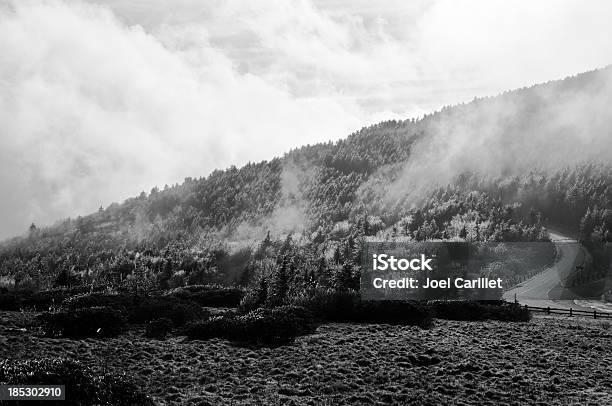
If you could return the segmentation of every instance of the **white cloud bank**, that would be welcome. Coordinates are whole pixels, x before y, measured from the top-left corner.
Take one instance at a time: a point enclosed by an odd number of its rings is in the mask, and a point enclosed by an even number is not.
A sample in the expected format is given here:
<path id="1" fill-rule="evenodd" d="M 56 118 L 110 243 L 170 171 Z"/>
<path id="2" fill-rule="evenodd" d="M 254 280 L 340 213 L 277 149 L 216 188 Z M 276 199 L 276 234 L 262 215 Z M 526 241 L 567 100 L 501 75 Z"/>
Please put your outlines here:
<path id="1" fill-rule="evenodd" d="M 477 1 L 386 2 L 354 1 L 280 1 L 110 0 L 105 2 L 0 0 L 0 239 L 24 231 L 31 221 L 46 224 L 62 217 L 86 213 L 160 184 L 179 182 L 183 177 L 205 175 L 215 168 L 269 158 L 295 146 L 343 137 L 353 130 L 378 119 L 412 116 L 460 101 L 609 64 L 612 49 L 611 3 L 606 1 Z"/>
<path id="2" fill-rule="evenodd" d="M 176 182 L 187 176 L 205 175 L 215 168 L 268 158 L 301 144 L 341 137 L 362 123 L 343 105 L 329 98 L 295 98 L 288 91 L 271 85 L 253 74 L 237 74 L 231 61 L 212 47 L 188 48 L 184 43 L 197 31 L 168 32 L 163 43 L 140 28 L 123 26 L 111 13 L 97 6 L 54 2 L 39 4 L 18 2 L 3 10 L 0 19 L 0 118 L 1 168 L 0 237 L 20 232 L 32 221 L 44 223 L 66 216 L 87 212 L 160 184 Z"/>

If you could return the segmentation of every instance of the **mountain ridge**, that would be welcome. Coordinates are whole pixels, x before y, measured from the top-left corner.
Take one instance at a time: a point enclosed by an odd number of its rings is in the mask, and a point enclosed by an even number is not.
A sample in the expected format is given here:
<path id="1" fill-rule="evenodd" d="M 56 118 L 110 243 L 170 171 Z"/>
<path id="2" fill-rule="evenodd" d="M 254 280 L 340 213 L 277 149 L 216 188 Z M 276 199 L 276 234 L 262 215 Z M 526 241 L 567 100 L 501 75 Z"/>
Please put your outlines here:
<path id="1" fill-rule="evenodd" d="M 96 213 L 65 220 L 35 232 L 36 236 L 77 231 L 83 235 L 94 229 L 125 233 L 136 239 L 146 238 L 156 228 L 171 228 L 177 232 L 195 233 L 213 230 L 226 237 L 240 229 L 246 230 L 253 224 L 258 225 L 257 238 L 269 230 L 290 233 L 302 228 L 313 229 L 320 225 L 346 221 L 358 211 L 371 213 L 377 211 L 375 203 L 369 205 L 363 200 L 376 198 L 378 194 L 388 196 L 390 192 L 376 186 L 377 176 L 382 176 L 379 183 L 396 182 L 402 175 L 402 168 L 412 161 L 414 148 L 438 131 L 439 123 L 449 121 L 449 117 L 466 117 L 481 106 L 516 99 L 528 108 L 537 109 L 543 94 L 554 93 L 554 99 L 578 92 L 587 94 L 601 88 L 602 82 L 607 84 L 612 71 L 612 65 L 600 69 L 586 72 L 561 79 L 503 92 L 496 96 L 477 98 L 470 102 L 446 107 L 417 119 L 384 121 L 361 129 L 338 141 L 301 146 L 273 159 L 215 171 L 205 177 L 186 178 L 184 182 L 161 190 L 155 186 L 148 195 L 144 192 L 121 203 L 114 203 Z M 389 202 L 381 202 L 378 211 L 389 210 Z M 291 224 L 283 224 L 277 217 L 289 218 Z M 395 206 L 407 203 L 399 198 Z M 17 242 L 20 236 L 3 243 Z M 455 182 L 450 178 L 441 185 Z M 30 232 L 25 239 L 31 239 L 34 233 Z M 351 204 L 364 206 L 357 210 Z M 397 213 L 395 220 L 406 213 Z M 253 237 L 253 233 L 246 232 L 246 237 Z M 307 227 L 292 227 L 307 223 Z M 328 210 L 319 210 L 324 205 Z M 175 218 L 168 222 L 173 213 Z M 428 192 L 415 189 L 423 194 Z"/>

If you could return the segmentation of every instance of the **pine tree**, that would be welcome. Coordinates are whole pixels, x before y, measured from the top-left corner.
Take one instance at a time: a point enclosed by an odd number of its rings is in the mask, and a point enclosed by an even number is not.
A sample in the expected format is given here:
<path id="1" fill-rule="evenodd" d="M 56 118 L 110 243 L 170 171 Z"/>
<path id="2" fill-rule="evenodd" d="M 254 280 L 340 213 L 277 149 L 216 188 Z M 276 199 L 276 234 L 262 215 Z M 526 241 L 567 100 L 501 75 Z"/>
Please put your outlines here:
<path id="1" fill-rule="evenodd" d="M 353 277 L 353 264 L 348 261 L 341 266 L 336 266 L 335 271 L 333 285 L 335 290 L 339 291 L 343 291 L 349 289 L 354 288 Z"/>
<path id="2" fill-rule="evenodd" d="M 257 250 L 254 255 L 254 259 L 258 260 L 262 259 L 266 256 L 266 252 L 268 248 L 272 245 L 271 237 L 270 236 L 270 232 L 268 231 L 266 236 L 259 246 Z"/>
<path id="3" fill-rule="evenodd" d="M 327 274 L 327 262 L 325 258 L 326 257 L 320 257 L 317 265 L 316 272 L 315 276 L 318 283 L 322 283 L 327 277 L 326 272 Z"/>
<path id="4" fill-rule="evenodd" d="M 268 286 L 266 278 L 262 276 L 260 279 L 256 294 L 257 298 L 256 302 L 257 302 L 258 306 L 256 307 L 262 306 L 267 302 L 268 298 Z"/>
<path id="5" fill-rule="evenodd" d="M 245 266 L 241 274 L 238 282 L 240 286 L 248 286 L 251 279 L 253 275 L 254 268 L 252 263 L 250 262 L 245 265 Z"/>
<path id="6" fill-rule="evenodd" d="M 277 267 L 277 270 L 274 276 L 270 294 L 267 301 L 268 306 L 273 307 L 279 306 L 283 305 L 286 300 L 288 291 L 288 262 L 286 258 L 283 258 L 281 265 Z"/>
<path id="7" fill-rule="evenodd" d="M 335 251 L 334 249 L 333 261 L 336 265 L 340 264 L 341 259 L 341 255 L 340 251 L 339 246 L 336 246 Z"/>
<path id="8" fill-rule="evenodd" d="M 590 208 L 588 208 L 580 223 L 579 236 L 580 242 L 587 242 L 591 240 L 591 236 L 594 230 L 595 225 L 592 212 Z"/>

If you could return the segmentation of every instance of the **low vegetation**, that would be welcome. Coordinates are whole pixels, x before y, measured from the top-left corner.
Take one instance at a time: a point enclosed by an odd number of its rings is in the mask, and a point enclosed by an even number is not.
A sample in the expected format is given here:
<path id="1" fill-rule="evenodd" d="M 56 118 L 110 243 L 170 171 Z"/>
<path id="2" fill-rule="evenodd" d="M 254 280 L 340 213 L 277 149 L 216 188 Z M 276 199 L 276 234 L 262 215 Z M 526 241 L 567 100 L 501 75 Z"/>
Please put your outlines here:
<path id="1" fill-rule="evenodd" d="M 66 299 L 79 295 L 94 292 L 104 291 L 107 287 L 99 285 L 100 286 L 85 286 L 65 287 L 39 291 L 25 290 L 10 291 L 7 289 L 0 289 L 0 310 L 15 311 L 25 309 L 23 310 L 46 311 L 61 306 Z"/>
<path id="2" fill-rule="evenodd" d="M 113 337 L 119 335 L 124 329 L 126 325 L 126 319 L 121 311 L 108 307 L 90 307 L 92 308 L 77 309 L 42 313 L 38 317 L 45 335 L 51 337 L 81 338 L 90 337 Z"/>
<path id="3" fill-rule="evenodd" d="M 517 304 L 504 302 L 488 303 L 453 301 L 439 301 L 431 304 L 432 310 L 435 317 L 439 319 L 458 320 L 470 321 L 491 320 L 518 322 L 525 322 L 531 320 L 531 314 L 529 310 Z"/>
<path id="4" fill-rule="evenodd" d="M 331 405 L 358 404 L 402 404 L 453 405 L 460 399 L 467 405 L 525 404 L 534 405 L 607 405 L 612 404 L 611 329 L 604 330 L 599 319 L 556 317 L 535 317 L 530 323 L 476 322 L 436 320 L 432 329 L 422 329 L 410 326 L 333 323 L 319 326 L 313 335 L 297 337 L 294 344 L 276 347 L 235 344 L 225 339 L 157 341 L 142 337 L 139 329 L 129 331 L 115 338 L 103 340 L 42 339 L 35 335 L 10 333 L 11 329 L 23 325 L 32 316 L 28 313 L 11 312 L 0 314 L 1 357 L 17 359 L 41 359 L 60 356 L 79 360 L 101 376 L 109 373 L 118 378 L 126 374 L 136 382 L 138 389 L 150 395 L 160 405 L 175 406 L 209 404 L 260 405 L 295 404 Z M 81 405 L 97 404 L 86 400 Z M 118 406 L 131 403 L 113 402 Z"/>
<path id="5" fill-rule="evenodd" d="M 283 306 L 272 309 L 260 308 L 245 314 L 232 316 L 230 315 L 215 317 L 208 320 L 190 325 L 184 331 L 188 338 L 205 340 L 212 338 L 223 338 L 231 341 L 264 345 L 279 345 L 292 342 L 295 337 L 311 333 L 316 330 L 317 324 L 312 314 L 305 308 L 293 306 Z"/>
<path id="6" fill-rule="evenodd" d="M 125 313 L 127 318 L 130 323 L 144 323 L 161 318 L 166 318 L 172 321 L 174 325 L 178 327 L 183 325 L 190 321 L 198 319 L 207 318 L 209 313 L 196 303 L 178 298 L 169 296 L 145 296 L 123 293 L 110 294 L 108 293 L 90 293 L 82 295 L 76 296 L 65 301 L 64 306 L 67 309 L 78 309 L 102 306 L 106 306 L 121 310 Z"/>
<path id="7" fill-rule="evenodd" d="M 20 361 L 14 360 L 0 360 L 0 384 L 39 385 L 64 385 L 67 389 L 65 401 L 61 401 L 62 405 L 70 406 L 91 405 L 109 406 L 124 405 L 154 406 L 153 401 L 147 396 L 125 375 L 119 375 L 105 374 L 101 376 L 93 373 L 90 369 L 79 362 L 60 358 L 47 358 L 45 359 L 33 359 Z M 27 401 L 22 404 L 38 404 L 38 402 Z M 17 406 L 22 402 L 11 402 Z"/>
<path id="8" fill-rule="evenodd" d="M 325 322 L 341 322 L 412 325 L 424 328 L 432 327 L 433 319 L 524 321 L 530 320 L 530 313 L 522 307 L 504 302 L 488 303 L 457 301 L 431 303 L 391 300 L 385 301 L 362 301 L 357 291 L 348 289 L 339 290 L 320 288 L 292 296 L 273 288 L 257 285 L 254 289 L 249 290 L 235 313 L 229 313 L 211 318 L 211 312 L 202 307 L 200 303 L 230 304 L 229 299 L 225 303 L 221 297 L 228 298 L 235 304 L 238 290 L 220 288 L 198 287 L 179 288 L 162 295 L 138 295 L 126 293 L 93 292 L 78 294 L 64 300 L 59 308 L 40 314 L 39 319 L 44 334 L 51 337 L 81 338 L 86 337 L 106 338 L 118 335 L 130 324 L 146 324 L 145 335 L 152 338 L 163 339 L 177 328 L 190 324 L 186 329 L 182 330 L 190 338 L 206 339 L 216 337 L 239 342 L 249 342 L 266 345 L 277 345 L 291 342 L 294 337 L 312 332 L 317 324 Z M 0 295 L 6 308 L 13 310 L 20 309 L 13 304 L 20 301 L 19 295 L 13 292 Z M 268 299 L 272 294 L 283 298 L 275 303 Z M 40 297 L 54 296 L 41 291 Z M 208 292 L 213 297 L 209 300 L 205 298 Z M 12 298 L 14 302 L 8 302 L 5 298 Z"/>
<path id="9" fill-rule="evenodd" d="M 202 306 L 211 307 L 237 307 L 243 296 L 243 290 L 238 288 L 216 285 L 189 285 L 191 286 L 180 287 L 169 290 L 163 295 L 165 296 L 193 302 L 197 303 Z"/>
<path id="10" fill-rule="evenodd" d="M 297 336 L 311 333 L 319 323 L 335 322 L 410 325 L 430 329 L 434 319 L 471 320 L 530 321 L 530 312 L 519 306 L 503 302 L 487 303 L 456 301 L 421 302 L 392 300 L 382 301 L 363 301 L 355 289 L 315 288 L 301 292 L 289 293 L 289 287 L 278 272 L 270 276 L 270 285 L 262 278 L 243 294 L 241 289 L 212 286 L 190 286 L 174 289 L 163 293 L 137 294 L 124 292 L 98 291 L 82 293 L 79 289 L 38 292 L 37 298 L 58 298 L 60 305 L 52 308 L 38 317 L 43 333 L 50 337 L 82 338 L 87 337 L 101 338 L 112 337 L 122 333 L 129 325 L 145 324 L 145 336 L 152 338 L 163 339 L 174 331 L 179 331 L 194 339 L 222 338 L 238 342 L 246 342 L 267 345 L 277 345 L 289 343 Z M 22 297 L 18 292 L 5 292 L 0 295 L 2 309 L 20 310 L 20 305 L 34 296 L 29 293 Z M 211 318 L 211 311 L 201 306 L 205 304 L 235 307 L 242 296 L 236 312 L 228 312 Z M 62 299 L 68 292 L 77 294 Z"/>
<path id="11" fill-rule="evenodd" d="M 417 302 L 393 300 L 381 301 L 361 301 L 357 292 L 353 291 L 316 290 L 308 296 L 302 296 L 294 299 L 293 303 L 309 309 L 319 318 L 327 321 L 340 322 L 372 323 L 413 325 L 428 329 L 432 324 L 432 313 L 427 305 Z"/>

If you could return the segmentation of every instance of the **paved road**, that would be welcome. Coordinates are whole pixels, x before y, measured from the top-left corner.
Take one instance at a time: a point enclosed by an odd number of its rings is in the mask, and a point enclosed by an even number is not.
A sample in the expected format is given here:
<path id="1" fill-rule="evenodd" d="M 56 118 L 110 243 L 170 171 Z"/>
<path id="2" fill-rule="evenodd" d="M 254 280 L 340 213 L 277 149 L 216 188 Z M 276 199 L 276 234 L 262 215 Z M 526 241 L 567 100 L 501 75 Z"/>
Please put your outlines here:
<path id="1" fill-rule="evenodd" d="M 607 311 L 612 312 L 612 306 L 603 302 L 590 300 L 561 299 L 562 295 L 564 282 L 577 266 L 584 266 L 587 254 L 582 246 L 575 240 L 556 232 L 550 232 L 549 234 L 557 250 L 557 262 L 549 268 L 504 293 L 504 299 L 511 301 L 515 300 L 524 305 L 567 309 L 572 308 L 578 310 L 591 310 L 595 308 L 599 311 Z"/>

